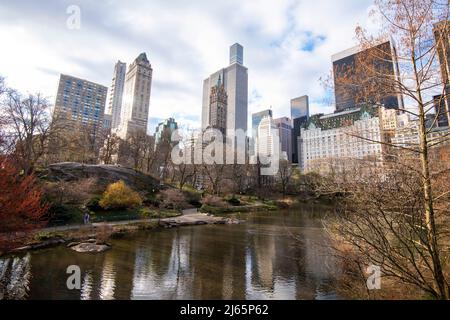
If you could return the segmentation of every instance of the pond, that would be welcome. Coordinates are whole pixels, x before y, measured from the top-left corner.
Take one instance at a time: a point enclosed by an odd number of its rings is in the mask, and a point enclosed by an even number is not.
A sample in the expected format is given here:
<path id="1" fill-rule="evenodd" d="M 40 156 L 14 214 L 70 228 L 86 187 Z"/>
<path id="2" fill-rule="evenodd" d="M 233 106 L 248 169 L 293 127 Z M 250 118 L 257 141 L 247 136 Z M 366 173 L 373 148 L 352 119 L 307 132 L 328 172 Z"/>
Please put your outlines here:
<path id="1" fill-rule="evenodd" d="M 334 280 L 337 273 L 336 263 L 327 243 L 321 220 L 326 211 L 323 207 L 305 207 L 286 211 L 248 213 L 240 217 L 246 217 L 246 222 L 238 225 L 207 225 L 137 232 L 120 239 L 112 240 L 112 250 L 98 254 L 77 253 L 63 246 L 36 251 L 16 256 L 0 258 L 0 299 L 194 299 L 339 299 L 334 289 Z M 66 283 L 69 276 L 66 272 L 69 265 L 78 265 L 81 271 L 81 289 L 68 290 Z"/>

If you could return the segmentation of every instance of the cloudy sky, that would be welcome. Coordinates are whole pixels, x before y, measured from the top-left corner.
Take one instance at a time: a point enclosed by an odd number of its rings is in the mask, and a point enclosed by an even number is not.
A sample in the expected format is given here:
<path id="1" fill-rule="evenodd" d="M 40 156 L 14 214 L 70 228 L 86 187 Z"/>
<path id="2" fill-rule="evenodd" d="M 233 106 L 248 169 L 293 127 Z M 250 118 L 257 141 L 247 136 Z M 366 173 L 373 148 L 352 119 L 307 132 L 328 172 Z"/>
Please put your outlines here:
<path id="1" fill-rule="evenodd" d="M 373 0 L 189 0 L 142 0 L 68 1 L 54 0 L 32 1 L 20 0 L 16 1 L 0 0 L 0 75 L 6 78 L 8 85 L 24 92 L 43 92 L 53 103 L 60 72 L 110 86 L 114 65 L 118 59 L 130 63 L 142 52 L 146 52 L 153 68 L 153 81 L 149 117 L 149 132 L 153 133 L 157 122 L 172 115 L 182 126 L 194 128 L 199 126 L 201 114 L 202 81 L 210 74 L 228 65 L 229 46 L 237 41 L 244 46 L 244 65 L 248 67 L 249 79 L 249 113 L 272 107 L 275 117 L 288 116 L 290 99 L 305 94 L 309 95 L 312 113 L 333 111 L 327 96 L 318 79 L 327 75 L 331 68 L 331 55 L 355 45 L 354 29 L 357 24 L 370 28 L 372 23 L 367 16 Z M 81 21 L 80 30 L 67 28 L 67 7 L 77 5 L 81 11 Z"/>

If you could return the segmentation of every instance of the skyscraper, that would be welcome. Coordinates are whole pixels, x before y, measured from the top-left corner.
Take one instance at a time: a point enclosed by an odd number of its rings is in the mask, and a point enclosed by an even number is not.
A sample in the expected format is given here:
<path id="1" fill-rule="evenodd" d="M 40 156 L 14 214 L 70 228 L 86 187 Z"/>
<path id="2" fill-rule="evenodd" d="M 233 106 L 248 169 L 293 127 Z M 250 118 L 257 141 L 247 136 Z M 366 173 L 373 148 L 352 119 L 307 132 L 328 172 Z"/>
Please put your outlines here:
<path id="1" fill-rule="evenodd" d="M 450 122 L 450 113 L 449 115 L 450 107 L 450 21 L 442 21 L 435 24 L 433 29 L 441 71 L 441 75 L 442 83 L 444 87 L 443 91 L 445 96 L 443 100 L 444 104 L 443 104 L 447 118 L 447 122 Z"/>
<path id="2" fill-rule="evenodd" d="M 130 133 L 139 130 L 147 132 L 147 125 L 150 100 L 152 77 L 152 67 L 145 53 L 141 53 L 129 67 L 125 80 L 124 93 L 122 104 L 118 134 L 122 139 L 126 139 Z"/>
<path id="3" fill-rule="evenodd" d="M 236 63 L 243 65 L 243 48 L 241 44 L 235 43 L 230 48 L 230 65 Z"/>
<path id="4" fill-rule="evenodd" d="M 437 96 L 433 96 L 433 104 L 437 121 L 435 121 L 435 125 L 439 127 L 448 127 L 449 125 L 449 120 L 448 116 L 449 114 L 445 100 L 443 95 L 435 95 Z"/>
<path id="5" fill-rule="evenodd" d="M 287 117 L 282 117 L 273 120 L 274 123 L 278 129 L 280 141 L 280 146 L 282 154 L 285 153 L 285 156 L 288 161 L 292 162 L 292 128 L 291 119 Z"/>
<path id="6" fill-rule="evenodd" d="M 300 97 L 292 99 L 291 102 L 291 118 L 294 119 L 309 115 L 309 99 L 307 95 L 305 95 Z"/>
<path id="7" fill-rule="evenodd" d="M 202 120 L 202 129 L 204 130 L 211 126 L 210 112 L 211 102 L 211 88 L 217 84 L 220 77 L 227 95 L 226 130 L 230 130 L 234 131 L 240 129 L 247 131 L 248 92 L 248 79 L 247 68 L 243 66 L 243 48 L 238 44 L 234 44 L 230 49 L 230 65 L 214 73 L 204 80 L 203 85 Z"/>
<path id="8" fill-rule="evenodd" d="M 62 74 L 61 73 L 56 98 L 54 113 L 74 123 L 93 126 L 94 131 L 101 128 L 103 124 L 107 91 L 107 87 L 90 81 Z"/>
<path id="9" fill-rule="evenodd" d="M 173 132 L 178 129 L 178 125 L 174 118 L 168 118 L 158 124 L 155 131 L 155 150 L 160 142 L 164 139 L 170 139 L 172 135 Z"/>
<path id="10" fill-rule="evenodd" d="M 279 150 L 275 149 L 279 147 L 279 142 L 274 140 L 278 138 L 278 130 L 271 116 L 264 116 L 261 120 L 258 126 L 256 144 L 255 143 L 256 149 L 256 155 L 260 157 L 261 156 L 266 157 L 279 156 Z"/>
<path id="11" fill-rule="evenodd" d="M 256 139 L 258 131 L 258 127 L 262 119 L 266 116 L 272 117 L 272 111 L 271 109 L 268 109 L 258 112 L 252 114 L 252 138 L 255 139 Z"/>
<path id="12" fill-rule="evenodd" d="M 309 116 L 309 97 L 306 95 L 300 97 L 292 99 L 291 102 L 291 116 L 293 125 L 292 134 L 292 163 L 296 163 L 300 164 L 302 158 L 301 153 L 301 145 L 300 141 L 301 129 L 308 120 Z"/>
<path id="13" fill-rule="evenodd" d="M 112 116 L 111 124 L 111 128 L 114 129 L 118 127 L 120 123 L 120 119 L 123 93 L 125 81 L 126 67 L 126 63 L 118 61 L 115 66 L 109 98 L 109 102 L 106 113 Z"/>
<path id="14" fill-rule="evenodd" d="M 399 74 L 396 50 L 391 40 L 387 41 L 374 47 L 363 50 L 358 46 L 348 49 L 332 56 L 336 106 L 336 112 L 357 107 L 362 104 L 382 104 L 387 108 L 394 109 L 403 108 L 403 99 L 401 95 L 395 95 L 387 92 L 397 92 L 396 88 L 381 88 L 367 70 L 371 69 L 373 73 L 382 74 L 384 79 L 390 77 L 399 79 Z"/>

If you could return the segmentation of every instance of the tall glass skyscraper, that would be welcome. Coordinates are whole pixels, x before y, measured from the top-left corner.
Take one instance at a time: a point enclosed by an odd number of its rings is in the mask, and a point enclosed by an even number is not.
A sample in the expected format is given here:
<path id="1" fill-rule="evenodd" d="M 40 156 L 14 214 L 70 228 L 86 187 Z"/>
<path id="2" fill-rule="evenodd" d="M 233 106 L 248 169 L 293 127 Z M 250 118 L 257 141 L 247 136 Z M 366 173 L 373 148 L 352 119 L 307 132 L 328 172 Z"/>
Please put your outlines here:
<path id="1" fill-rule="evenodd" d="M 357 107 L 362 104 L 382 104 L 389 109 L 394 109 L 403 108 L 403 100 L 402 96 L 389 93 L 398 91 L 395 87 L 390 90 L 381 90 L 381 88 L 375 88 L 376 83 L 371 79 L 371 75 L 366 74 L 368 68 L 373 69 L 373 72 L 381 73 L 385 77 L 399 78 L 399 73 L 396 50 L 392 41 L 387 41 L 376 46 L 362 50 L 359 46 L 354 47 L 343 51 L 332 56 L 334 80 L 336 107 L 337 112 Z"/>
<path id="2" fill-rule="evenodd" d="M 241 44 L 235 43 L 230 48 L 230 65 L 237 63 L 242 65 L 243 63 L 243 48 Z"/>
<path id="3" fill-rule="evenodd" d="M 309 99 L 307 95 L 305 95 L 300 97 L 292 99 L 291 102 L 291 116 L 293 124 L 292 135 L 292 162 L 300 164 L 299 161 L 301 158 L 301 147 L 300 140 L 301 128 L 307 121 L 309 117 Z"/>
<path id="4" fill-rule="evenodd" d="M 309 99 L 307 95 L 305 95 L 300 97 L 292 99 L 291 102 L 291 118 L 294 119 L 309 115 Z"/>
<path id="5" fill-rule="evenodd" d="M 210 75 L 203 83 L 202 123 L 202 129 L 204 130 L 212 125 L 210 117 L 211 97 L 211 88 L 217 85 L 220 78 L 227 95 L 227 103 L 226 130 L 234 131 L 240 129 L 247 132 L 248 106 L 248 76 L 247 69 L 243 64 L 243 48 L 240 44 L 235 44 L 230 47 L 230 65 Z"/>

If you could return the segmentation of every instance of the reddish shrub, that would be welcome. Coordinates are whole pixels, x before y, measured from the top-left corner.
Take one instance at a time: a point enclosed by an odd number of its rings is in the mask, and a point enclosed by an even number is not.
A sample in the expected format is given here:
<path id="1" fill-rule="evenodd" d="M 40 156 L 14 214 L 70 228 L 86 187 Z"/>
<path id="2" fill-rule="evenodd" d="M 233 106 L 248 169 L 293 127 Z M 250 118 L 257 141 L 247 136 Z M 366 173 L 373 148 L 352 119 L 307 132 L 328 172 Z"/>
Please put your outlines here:
<path id="1" fill-rule="evenodd" d="M 26 231 L 41 226 L 44 222 L 45 215 L 48 209 L 48 205 L 42 202 L 42 192 L 33 175 L 23 176 L 16 167 L 6 160 L 0 160 L 0 235 L 0 239 L 10 238 L 10 234 L 15 232 Z"/>

